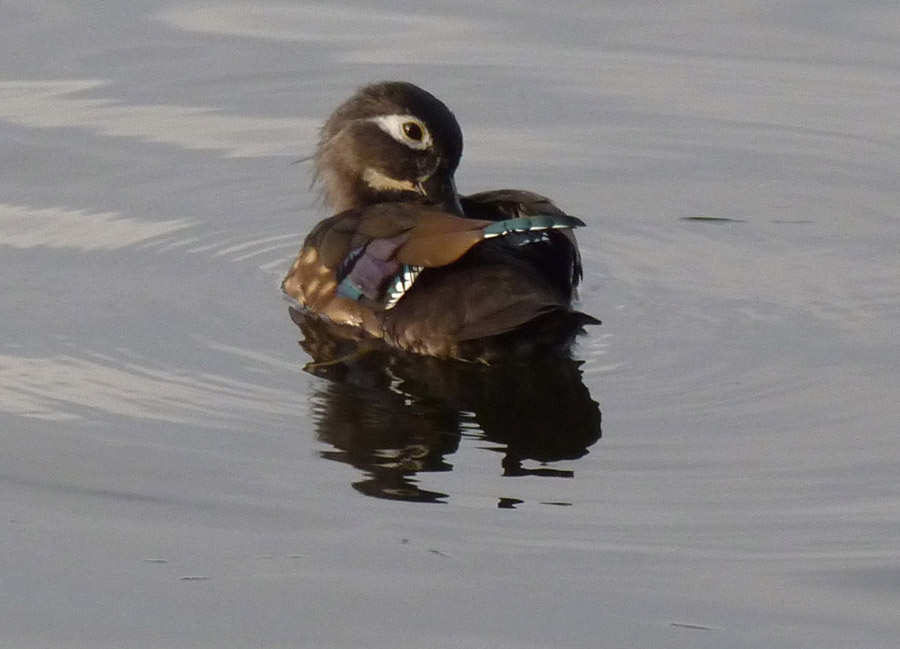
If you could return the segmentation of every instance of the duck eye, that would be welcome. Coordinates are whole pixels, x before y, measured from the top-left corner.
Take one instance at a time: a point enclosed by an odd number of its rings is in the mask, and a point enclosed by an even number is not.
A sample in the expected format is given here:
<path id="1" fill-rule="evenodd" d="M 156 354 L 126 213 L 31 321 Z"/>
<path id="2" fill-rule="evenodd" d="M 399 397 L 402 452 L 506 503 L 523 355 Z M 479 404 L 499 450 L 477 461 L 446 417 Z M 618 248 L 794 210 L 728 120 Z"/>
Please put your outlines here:
<path id="1" fill-rule="evenodd" d="M 408 121 L 404 123 L 402 126 L 403 133 L 409 138 L 417 142 L 421 142 L 424 136 L 424 134 L 421 126 L 415 122 Z"/>
<path id="2" fill-rule="evenodd" d="M 392 138 L 403 145 L 415 151 L 424 151 L 430 149 L 433 145 L 432 136 L 424 122 L 420 119 L 410 114 L 389 114 L 368 118 Z"/>

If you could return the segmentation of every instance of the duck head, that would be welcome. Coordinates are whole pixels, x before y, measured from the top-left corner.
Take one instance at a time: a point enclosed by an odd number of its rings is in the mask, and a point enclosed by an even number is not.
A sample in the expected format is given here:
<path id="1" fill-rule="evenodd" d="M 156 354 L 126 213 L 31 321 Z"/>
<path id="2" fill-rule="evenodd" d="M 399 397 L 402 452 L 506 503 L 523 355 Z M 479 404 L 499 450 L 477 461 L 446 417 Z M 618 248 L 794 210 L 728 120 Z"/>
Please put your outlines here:
<path id="1" fill-rule="evenodd" d="M 387 201 L 408 200 L 425 200 L 455 214 L 463 215 L 454 181 L 454 174 L 461 156 L 463 143 L 461 130 L 452 112 L 438 99 L 415 85 L 405 82 L 381 82 L 364 87 L 335 110 L 323 127 L 314 159 L 316 178 L 323 183 L 326 200 L 336 212 Z"/>

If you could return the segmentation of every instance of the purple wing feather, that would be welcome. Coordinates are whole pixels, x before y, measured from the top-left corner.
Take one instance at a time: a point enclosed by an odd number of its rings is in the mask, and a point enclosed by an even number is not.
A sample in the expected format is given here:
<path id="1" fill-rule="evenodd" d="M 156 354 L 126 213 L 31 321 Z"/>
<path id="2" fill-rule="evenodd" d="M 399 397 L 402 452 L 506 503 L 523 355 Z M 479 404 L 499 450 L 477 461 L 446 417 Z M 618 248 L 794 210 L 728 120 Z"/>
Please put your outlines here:
<path id="1" fill-rule="evenodd" d="M 400 272 L 401 264 L 393 257 L 398 249 L 406 242 L 407 236 L 403 235 L 389 239 L 373 239 L 364 246 L 355 249 L 347 256 L 337 272 L 338 285 L 337 294 L 357 301 L 365 297 L 370 300 L 377 301 L 383 297 L 386 283 Z"/>

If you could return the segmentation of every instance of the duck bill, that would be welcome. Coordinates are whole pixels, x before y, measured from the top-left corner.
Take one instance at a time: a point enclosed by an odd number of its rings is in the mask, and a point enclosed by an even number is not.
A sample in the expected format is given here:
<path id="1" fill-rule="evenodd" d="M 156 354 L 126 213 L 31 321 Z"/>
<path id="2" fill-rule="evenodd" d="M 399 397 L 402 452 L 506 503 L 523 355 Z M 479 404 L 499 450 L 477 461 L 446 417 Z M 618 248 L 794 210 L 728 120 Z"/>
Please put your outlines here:
<path id="1" fill-rule="evenodd" d="M 460 216 L 464 216 L 463 210 L 456 189 L 455 182 L 452 175 L 448 175 L 437 173 L 433 173 L 429 177 L 419 180 L 418 184 L 418 188 L 421 193 L 428 198 L 431 203 L 447 211 Z"/>

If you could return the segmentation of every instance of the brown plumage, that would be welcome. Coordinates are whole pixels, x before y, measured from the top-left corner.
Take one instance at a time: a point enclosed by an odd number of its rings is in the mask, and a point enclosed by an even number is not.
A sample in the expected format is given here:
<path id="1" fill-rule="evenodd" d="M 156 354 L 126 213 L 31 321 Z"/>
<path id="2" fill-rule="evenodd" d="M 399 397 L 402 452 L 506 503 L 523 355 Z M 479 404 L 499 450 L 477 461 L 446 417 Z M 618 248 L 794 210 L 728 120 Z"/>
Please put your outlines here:
<path id="1" fill-rule="evenodd" d="M 572 229 L 584 223 L 564 213 L 545 197 L 521 190 L 502 190 L 458 197 L 453 178 L 462 150 L 462 136 L 456 120 L 443 103 L 414 85 L 400 82 L 386 82 L 365 87 L 337 109 L 324 126 L 315 158 L 316 176 L 323 183 L 326 201 L 339 213 L 320 222 L 307 237 L 295 263 L 283 282 L 283 289 L 306 312 L 361 331 L 368 336 L 404 350 L 441 357 L 492 362 L 514 353 L 566 349 L 582 326 L 599 321 L 570 307 L 581 273 L 581 260 Z"/>

